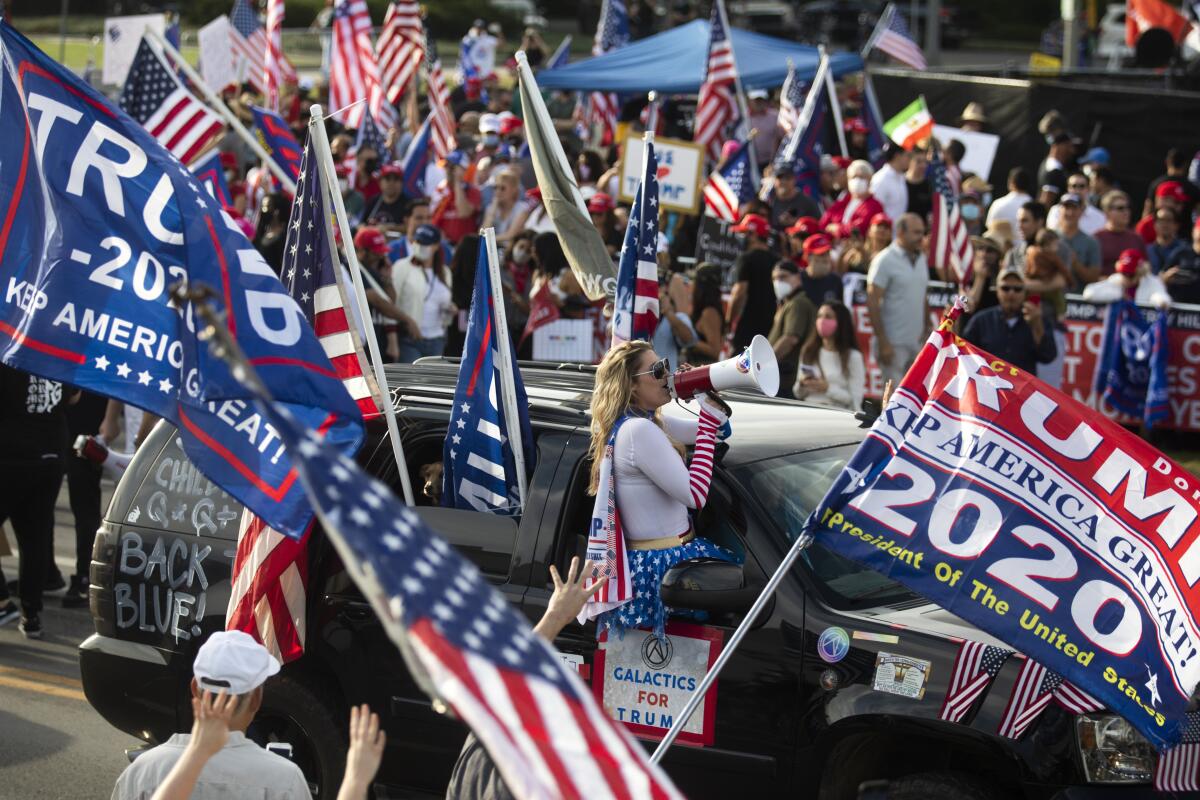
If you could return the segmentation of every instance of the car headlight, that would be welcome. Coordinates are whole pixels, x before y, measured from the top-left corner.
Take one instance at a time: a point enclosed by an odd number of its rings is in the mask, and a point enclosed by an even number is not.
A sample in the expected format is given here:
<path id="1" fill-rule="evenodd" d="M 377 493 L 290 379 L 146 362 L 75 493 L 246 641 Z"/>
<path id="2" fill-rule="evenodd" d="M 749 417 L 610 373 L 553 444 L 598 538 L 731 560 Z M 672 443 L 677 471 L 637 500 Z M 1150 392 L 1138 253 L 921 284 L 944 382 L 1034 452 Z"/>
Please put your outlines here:
<path id="1" fill-rule="evenodd" d="M 1087 781 L 1094 783 L 1144 783 L 1150 781 L 1154 773 L 1157 755 L 1154 748 L 1133 726 L 1120 716 L 1109 714 L 1080 715 L 1076 719 L 1077 740 Z"/>

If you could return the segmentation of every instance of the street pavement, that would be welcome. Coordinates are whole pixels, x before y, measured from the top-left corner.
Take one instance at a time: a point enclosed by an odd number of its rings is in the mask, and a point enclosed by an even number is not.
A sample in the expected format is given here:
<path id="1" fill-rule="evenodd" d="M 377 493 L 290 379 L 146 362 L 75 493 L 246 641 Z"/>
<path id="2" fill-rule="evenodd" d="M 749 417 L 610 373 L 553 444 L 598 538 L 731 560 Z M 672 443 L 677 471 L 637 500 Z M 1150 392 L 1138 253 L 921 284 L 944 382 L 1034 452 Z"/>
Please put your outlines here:
<path id="1" fill-rule="evenodd" d="M 59 592 L 46 597 L 43 615 L 44 640 L 25 640 L 14 621 L 0 628 L 0 800 L 47 800 L 109 797 L 116 779 L 126 764 L 124 748 L 139 746 L 142 742 L 112 727 L 91 708 L 81 688 L 76 646 L 94 631 L 88 609 L 62 609 Z M 55 551 L 57 565 L 66 577 L 74 571 L 74 531 L 64 483 L 56 511 Z M 18 559 L 14 556 L 0 559 L 8 579 L 16 578 Z M 7 537 L 15 550 L 15 541 L 9 526 Z M 111 492 L 111 484 L 106 486 L 105 503 Z"/>

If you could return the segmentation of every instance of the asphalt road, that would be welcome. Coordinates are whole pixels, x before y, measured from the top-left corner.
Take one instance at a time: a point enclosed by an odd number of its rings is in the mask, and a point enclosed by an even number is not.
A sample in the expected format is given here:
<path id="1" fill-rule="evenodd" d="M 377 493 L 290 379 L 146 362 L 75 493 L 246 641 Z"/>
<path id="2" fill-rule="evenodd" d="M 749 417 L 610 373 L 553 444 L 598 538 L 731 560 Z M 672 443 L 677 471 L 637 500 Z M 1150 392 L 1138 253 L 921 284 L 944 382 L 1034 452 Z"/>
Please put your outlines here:
<path id="1" fill-rule="evenodd" d="M 116 779 L 126 764 L 124 749 L 142 744 L 109 725 L 87 703 L 80 684 L 76 646 L 93 631 L 88 609 L 62 609 L 59 592 L 47 597 L 43 614 L 44 640 L 25 640 L 14 621 L 0 628 L 0 800 L 41 800 L 109 797 Z M 62 574 L 69 576 L 74 568 L 73 524 L 64 486 L 56 512 L 55 557 Z M 16 578 L 17 557 L 0 558 L 7 578 Z M 16 548 L 9 528 L 8 540 Z"/>

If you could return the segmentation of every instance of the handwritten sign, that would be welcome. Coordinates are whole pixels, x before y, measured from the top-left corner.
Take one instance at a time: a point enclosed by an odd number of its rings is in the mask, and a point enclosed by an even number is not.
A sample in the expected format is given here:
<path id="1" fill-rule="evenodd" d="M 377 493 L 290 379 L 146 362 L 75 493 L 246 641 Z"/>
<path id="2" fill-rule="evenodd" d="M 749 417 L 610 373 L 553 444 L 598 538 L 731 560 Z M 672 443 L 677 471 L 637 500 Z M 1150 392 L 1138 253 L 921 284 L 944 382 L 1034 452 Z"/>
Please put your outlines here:
<path id="1" fill-rule="evenodd" d="M 731 288 L 733 281 L 733 268 L 737 258 L 744 249 L 737 235 L 731 231 L 732 223 L 705 215 L 701 217 L 700 228 L 697 237 L 696 260 L 701 263 L 706 262 L 716 264 L 723 269 L 725 276 L 722 287 Z"/>
<path id="2" fill-rule="evenodd" d="M 702 176 L 704 163 L 704 152 L 702 147 L 692 142 L 667 138 L 655 138 L 654 143 L 658 163 L 659 203 L 661 208 L 691 214 L 697 213 L 700 205 Z M 640 136 L 630 136 L 625 139 L 620 170 L 619 199 L 625 202 L 633 202 L 642 170 L 642 142 Z"/>

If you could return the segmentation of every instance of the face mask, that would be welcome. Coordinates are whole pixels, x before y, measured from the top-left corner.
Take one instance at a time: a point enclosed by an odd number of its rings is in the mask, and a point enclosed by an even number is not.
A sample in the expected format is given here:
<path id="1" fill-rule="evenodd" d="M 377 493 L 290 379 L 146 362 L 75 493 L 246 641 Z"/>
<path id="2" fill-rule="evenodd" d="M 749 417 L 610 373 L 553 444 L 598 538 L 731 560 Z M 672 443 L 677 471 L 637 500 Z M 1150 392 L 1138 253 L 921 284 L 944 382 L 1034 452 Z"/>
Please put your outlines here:
<path id="1" fill-rule="evenodd" d="M 781 301 L 785 299 L 792 293 L 793 289 L 792 285 L 789 282 L 781 280 L 774 280 L 772 281 L 776 298 Z"/>
<path id="2" fill-rule="evenodd" d="M 975 220 L 979 218 L 980 212 L 980 206 L 970 203 L 965 203 L 960 206 L 960 212 L 963 218 L 969 220 Z"/>
<path id="3" fill-rule="evenodd" d="M 513 250 L 512 257 L 514 262 L 522 264 L 527 263 L 530 257 L 530 251 L 526 248 L 516 248 Z"/>
<path id="4" fill-rule="evenodd" d="M 818 318 L 816 321 L 816 329 L 819 335 L 824 338 L 831 338 L 836 331 L 838 324 L 836 319 L 832 318 Z"/>
<path id="5" fill-rule="evenodd" d="M 482 136 L 482 142 L 485 147 L 495 147 L 499 145 L 500 140 L 498 134 L 489 133 Z"/>
<path id="6" fill-rule="evenodd" d="M 848 190 L 851 195 L 858 197 L 866 195 L 869 190 L 869 180 L 862 178 L 852 178 L 848 180 Z"/>
<path id="7" fill-rule="evenodd" d="M 414 244 L 412 248 L 412 254 L 416 259 L 428 263 L 433 255 L 434 249 L 433 245 L 428 245 Z"/>

